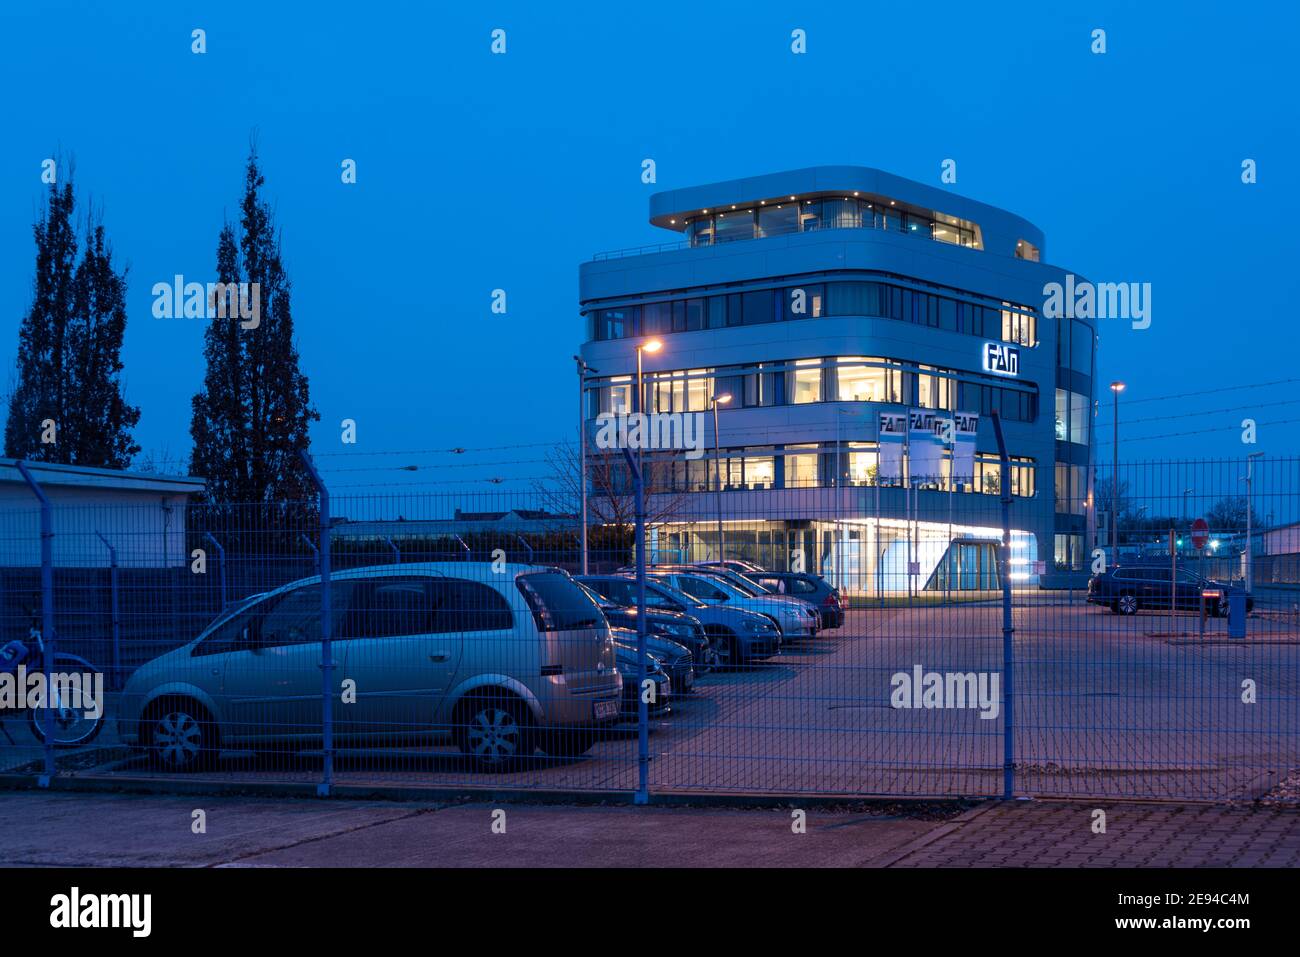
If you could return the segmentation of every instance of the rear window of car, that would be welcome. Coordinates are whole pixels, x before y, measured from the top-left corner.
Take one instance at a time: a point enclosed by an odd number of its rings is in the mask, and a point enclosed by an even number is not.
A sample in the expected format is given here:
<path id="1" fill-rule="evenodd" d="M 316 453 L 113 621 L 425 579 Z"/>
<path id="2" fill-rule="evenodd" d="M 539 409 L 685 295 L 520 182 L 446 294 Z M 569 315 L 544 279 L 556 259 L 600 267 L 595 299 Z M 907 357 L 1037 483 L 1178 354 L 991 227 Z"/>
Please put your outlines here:
<path id="1" fill-rule="evenodd" d="M 602 626 L 604 622 L 603 612 L 587 593 L 566 575 L 552 572 L 540 572 L 521 576 L 515 581 L 530 609 L 539 631 L 561 631 Z"/>

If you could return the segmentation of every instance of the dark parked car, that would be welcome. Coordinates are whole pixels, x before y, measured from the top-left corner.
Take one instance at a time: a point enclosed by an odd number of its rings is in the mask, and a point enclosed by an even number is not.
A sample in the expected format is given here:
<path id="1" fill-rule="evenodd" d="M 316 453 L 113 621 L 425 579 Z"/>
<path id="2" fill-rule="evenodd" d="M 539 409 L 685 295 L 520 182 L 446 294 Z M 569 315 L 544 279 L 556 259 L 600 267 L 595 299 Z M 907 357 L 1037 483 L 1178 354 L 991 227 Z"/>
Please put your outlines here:
<path id="1" fill-rule="evenodd" d="M 1245 593 L 1244 588 L 1237 584 L 1209 579 L 1185 569 L 1178 569 L 1176 580 L 1171 579 L 1172 569 L 1167 565 L 1147 563 L 1117 566 L 1093 577 L 1089 580 L 1088 602 L 1108 607 L 1117 614 L 1130 615 L 1146 609 L 1170 609 L 1172 599 L 1175 610 L 1199 611 L 1203 591 L 1219 591 L 1219 599 L 1206 599 L 1206 612 L 1220 616 L 1228 615 L 1229 595 Z M 1246 608 L 1248 612 L 1253 608 L 1253 596 L 1246 594 Z"/>
<path id="2" fill-rule="evenodd" d="M 646 586 L 647 605 L 653 608 L 684 612 L 702 623 L 719 668 L 735 667 L 772 657 L 780 650 L 781 635 L 772 619 L 765 615 L 741 609 L 702 602 L 661 581 L 648 580 Z M 582 581 L 604 598 L 616 604 L 635 603 L 635 580 L 625 575 L 583 576 Z"/>
<path id="3" fill-rule="evenodd" d="M 844 621 L 844 612 L 839 592 L 824 579 L 816 574 L 792 572 L 756 572 L 746 576 L 774 594 L 790 595 L 813 603 L 821 613 L 823 628 L 840 628 Z"/>
<path id="4" fill-rule="evenodd" d="M 616 668 L 624 680 L 619 720 L 638 720 L 639 702 L 637 639 L 636 633 L 620 629 L 613 629 Z M 673 683 L 656 656 L 647 652 L 646 677 L 655 683 L 654 703 L 648 705 L 648 713 L 652 716 L 661 716 L 671 711 L 670 700 L 674 692 Z"/>
<path id="5" fill-rule="evenodd" d="M 656 607 L 647 600 L 647 634 L 683 647 L 690 652 L 697 674 L 707 673 L 716 663 L 716 654 L 701 622 L 696 618 L 684 612 L 662 607 Z M 621 588 L 619 597 L 610 596 L 591 586 L 588 580 L 593 576 L 578 576 L 576 580 L 590 593 L 600 606 L 611 626 L 636 631 L 636 616 L 635 587 L 626 597 Z M 678 681 L 678 677 L 669 670 L 680 691 L 684 690 Z M 665 658 L 666 662 L 677 657 L 675 652 Z M 625 605 L 624 596 L 631 603 Z"/>

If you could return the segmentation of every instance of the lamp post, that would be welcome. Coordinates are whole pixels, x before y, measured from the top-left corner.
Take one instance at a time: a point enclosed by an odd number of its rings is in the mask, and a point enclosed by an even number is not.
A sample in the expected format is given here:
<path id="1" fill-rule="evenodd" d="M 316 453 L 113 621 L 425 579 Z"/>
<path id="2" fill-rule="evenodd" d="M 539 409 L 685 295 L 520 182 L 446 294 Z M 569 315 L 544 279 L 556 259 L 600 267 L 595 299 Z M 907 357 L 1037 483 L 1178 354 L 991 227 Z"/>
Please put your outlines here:
<path id="1" fill-rule="evenodd" d="M 1118 414 L 1119 402 L 1119 396 L 1125 387 L 1125 383 L 1117 380 L 1110 383 L 1110 388 L 1114 394 L 1113 441 L 1113 477 L 1111 511 L 1111 566 L 1118 564 L 1118 505 L 1119 495 L 1118 491 L 1119 481 L 1118 469 L 1119 453 L 1118 428 L 1119 420 Z"/>
<path id="2" fill-rule="evenodd" d="M 653 338 L 636 345 L 636 358 L 637 362 L 635 406 L 634 411 L 639 414 L 644 413 L 645 398 L 643 382 L 642 357 L 644 352 L 657 353 L 662 349 L 663 345 L 660 340 Z M 637 462 L 638 470 L 642 471 L 642 484 L 644 488 L 643 455 L 643 448 L 637 447 Z M 640 433 L 643 437 L 649 434 L 647 423 L 643 422 Z"/>
<path id="3" fill-rule="evenodd" d="M 729 403 L 732 399 L 731 393 L 711 394 L 709 401 L 710 409 L 713 415 L 715 442 L 715 494 L 718 546 L 718 561 L 723 561 L 725 557 L 723 550 L 723 535 L 721 483 L 720 466 L 720 447 L 718 413 L 718 405 Z"/>
<path id="4" fill-rule="evenodd" d="M 1181 518 L 1186 519 L 1190 517 L 1187 505 L 1187 500 L 1189 495 L 1195 492 L 1195 488 L 1185 488 L 1182 493 L 1183 497 L 1182 503 Z"/>
<path id="5" fill-rule="evenodd" d="M 599 372 L 587 364 L 580 356 L 574 356 L 578 378 L 578 423 L 580 446 L 580 474 L 579 479 L 581 503 L 581 568 L 583 576 L 588 574 L 588 516 L 585 423 L 585 384 L 586 374 Z"/>

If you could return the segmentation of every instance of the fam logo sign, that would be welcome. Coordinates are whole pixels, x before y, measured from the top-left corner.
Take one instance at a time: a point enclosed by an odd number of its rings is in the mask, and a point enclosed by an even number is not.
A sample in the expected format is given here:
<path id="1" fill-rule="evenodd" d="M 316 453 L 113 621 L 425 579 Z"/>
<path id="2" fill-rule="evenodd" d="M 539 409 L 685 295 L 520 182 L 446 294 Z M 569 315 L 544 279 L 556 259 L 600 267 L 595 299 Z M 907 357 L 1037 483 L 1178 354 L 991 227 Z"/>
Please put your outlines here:
<path id="1" fill-rule="evenodd" d="M 982 367 L 984 371 L 1005 376 L 1018 376 L 1019 370 L 1020 350 L 1016 347 L 1002 343 L 994 342 L 986 342 L 983 347 L 982 360 Z"/>

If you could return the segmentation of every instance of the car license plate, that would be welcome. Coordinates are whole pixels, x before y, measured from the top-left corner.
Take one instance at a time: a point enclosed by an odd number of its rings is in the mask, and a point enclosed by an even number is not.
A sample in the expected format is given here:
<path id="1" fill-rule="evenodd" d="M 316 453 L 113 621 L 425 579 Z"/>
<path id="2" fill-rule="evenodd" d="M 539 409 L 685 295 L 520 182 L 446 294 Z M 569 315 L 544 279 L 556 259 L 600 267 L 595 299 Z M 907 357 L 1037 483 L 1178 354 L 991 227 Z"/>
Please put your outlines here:
<path id="1" fill-rule="evenodd" d="M 594 702 L 594 715 L 596 720 L 604 720 L 616 717 L 619 709 L 619 705 L 617 701 L 609 700 L 611 701 L 598 701 Z"/>

